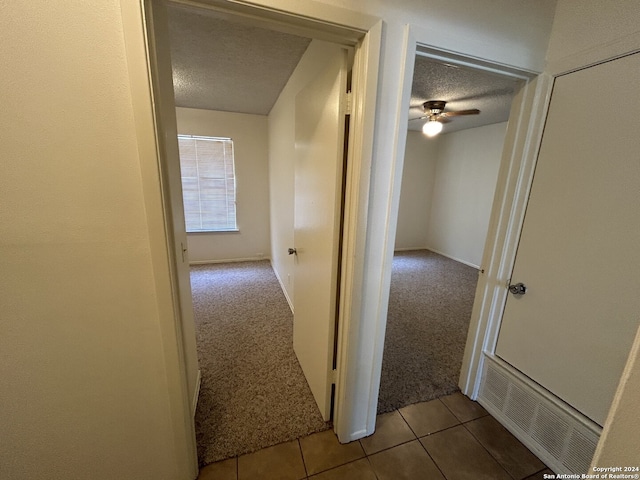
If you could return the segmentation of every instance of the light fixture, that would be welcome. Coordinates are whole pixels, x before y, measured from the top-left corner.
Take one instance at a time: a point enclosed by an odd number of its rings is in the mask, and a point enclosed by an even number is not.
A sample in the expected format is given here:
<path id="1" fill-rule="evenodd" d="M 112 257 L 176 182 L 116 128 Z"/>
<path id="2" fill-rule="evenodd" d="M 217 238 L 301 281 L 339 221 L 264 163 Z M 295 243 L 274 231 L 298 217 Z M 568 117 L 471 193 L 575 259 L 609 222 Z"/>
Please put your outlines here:
<path id="1" fill-rule="evenodd" d="M 424 134 L 428 137 L 432 137 L 436 135 L 441 132 L 443 128 L 443 124 L 432 117 L 424 124 L 422 130 Z"/>

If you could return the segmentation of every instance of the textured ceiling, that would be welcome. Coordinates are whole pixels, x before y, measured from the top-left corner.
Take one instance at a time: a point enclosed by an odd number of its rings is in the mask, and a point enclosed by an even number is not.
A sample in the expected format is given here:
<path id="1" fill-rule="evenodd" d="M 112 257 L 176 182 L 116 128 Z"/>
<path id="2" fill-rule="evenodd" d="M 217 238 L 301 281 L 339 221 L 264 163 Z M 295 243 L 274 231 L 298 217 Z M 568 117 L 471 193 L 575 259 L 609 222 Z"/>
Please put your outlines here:
<path id="1" fill-rule="evenodd" d="M 268 114 L 311 40 L 306 38 L 221 19 L 214 11 L 172 4 L 168 7 L 170 40 L 176 106 L 184 107 L 264 115 Z"/>
<path id="2" fill-rule="evenodd" d="M 209 9 L 171 3 L 168 7 L 174 90 L 177 106 L 213 110 L 267 115 L 271 109 L 307 47 L 312 39 L 261 27 L 245 19 L 222 14 Z M 444 133 L 506 121 L 518 80 L 513 78 L 466 67 L 446 64 L 417 54 L 415 64 L 409 118 L 417 118 L 423 115 L 422 104 L 428 100 L 443 100 L 448 102 L 445 110 L 480 109 L 480 115 L 453 118 L 443 129 Z M 409 130 L 420 130 L 425 120 L 409 121 Z"/>
<path id="3" fill-rule="evenodd" d="M 508 120 L 511 103 L 520 81 L 514 78 L 462 66 L 446 64 L 417 54 L 415 63 L 409 117 L 411 119 L 423 116 L 422 104 L 429 100 L 443 100 L 447 102 L 445 111 L 480 109 L 480 114 L 452 118 L 450 123 L 444 124 L 443 133 L 450 132 L 502 122 Z M 409 120 L 409 130 L 421 130 L 425 120 Z"/>

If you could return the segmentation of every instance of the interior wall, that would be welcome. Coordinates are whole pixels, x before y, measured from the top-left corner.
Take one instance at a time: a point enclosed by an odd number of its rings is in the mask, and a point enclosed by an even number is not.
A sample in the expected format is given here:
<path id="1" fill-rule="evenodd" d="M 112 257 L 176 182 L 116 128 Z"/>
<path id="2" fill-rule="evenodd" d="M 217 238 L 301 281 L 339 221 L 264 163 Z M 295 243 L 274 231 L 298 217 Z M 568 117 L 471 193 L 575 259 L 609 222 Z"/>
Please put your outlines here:
<path id="1" fill-rule="evenodd" d="M 381 368 L 389 290 L 401 177 L 396 155 L 404 150 L 404 138 L 395 141 L 400 123 L 399 94 L 403 85 L 407 24 L 420 28 L 421 41 L 434 47 L 532 71 L 542 71 L 556 0 L 544 0 L 535 4 L 505 0 L 486 2 L 471 1 L 453 2 L 400 0 L 396 2 L 347 0 L 306 1 L 293 3 L 286 0 L 253 0 L 252 3 L 292 12 L 307 17 L 318 17 L 329 21 L 358 25 L 362 14 L 375 15 L 384 21 L 384 32 L 381 45 L 375 127 L 367 219 L 361 227 L 366 229 L 366 247 L 358 260 L 364 265 L 363 274 L 364 281 L 354 292 L 359 310 L 352 323 L 357 330 L 356 344 L 348 354 L 356 376 L 349 381 L 349 392 L 345 393 L 349 403 L 348 411 L 353 412 L 351 420 L 351 439 L 373 433 L 375 427 L 377 396 Z M 276 242 L 272 232 L 272 262 L 287 242 Z M 324 6 L 352 9 L 346 14 L 337 12 Z M 272 219 L 274 215 L 274 191 L 272 183 Z M 284 269 L 286 261 L 278 268 Z"/>
<path id="2" fill-rule="evenodd" d="M 189 261 L 195 263 L 199 263 L 268 258 L 270 250 L 269 201 L 269 166 L 267 117 L 263 115 L 254 115 L 177 107 L 176 114 L 179 134 L 226 137 L 231 138 L 234 144 L 234 157 L 236 177 L 237 213 L 238 232 L 188 233 Z"/>
<path id="3" fill-rule="evenodd" d="M 427 233 L 431 209 L 431 203 L 435 179 L 438 149 L 438 137 L 429 138 L 420 132 L 407 131 L 407 136 L 398 214 L 398 222 L 395 243 L 395 250 L 425 249 L 427 245 Z"/>
<path id="4" fill-rule="evenodd" d="M 47 2 L 36 4 L 17 2 L 3 4 L 0 19 L 0 58 L 4 69 L 0 79 L 0 114 L 2 173 L 0 177 L 0 340 L 2 389 L 0 415 L 0 477 L 8 479 L 37 478 L 63 479 L 76 478 L 179 478 L 164 357 L 139 158 L 137 145 L 119 2 L 85 1 L 72 3 Z"/>
<path id="5" fill-rule="evenodd" d="M 268 117 L 269 155 L 269 167 L 271 235 L 271 259 L 274 270 L 280 280 L 291 307 L 294 296 L 294 266 L 295 256 L 287 254 L 287 249 L 295 246 L 294 234 L 295 178 L 295 97 L 304 86 L 318 74 L 318 66 L 326 64 L 325 59 L 332 54 L 331 44 L 313 39 L 277 100 Z"/>
<path id="6" fill-rule="evenodd" d="M 605 3 L 594 0 L 589 0 L 577 3 L 570 0 L 558 0 L 557 13 L 553 25 L 547 58 L 550 65 L 556 70 L 566 68 L 577 68 L 640 49 L 640 3 L 621 0 L 615 0 Z M 638 430 L 636 426 L 640 411 L 637 400 L 639 394 L 640 364 L 638 357 L 640 337 L 637 336 L 611 410 L 604 425 L 604 429 L 592 466 L 619 466 L 637 463 Z"/>
<path id="7" fill-rule="evenodd" d="M 507 125 L 506 122 L 446 134 L 438 137 L 438 153 L 426 244 L 429 249 L 459 261 L 476 267 L 480 265 L 487 233 Z"/>
<path id="8" fill-rule="evenodd" d="M 142 191 L 158 179 L 140 171 L 140 152 L 134 136 L 131 95 L 150 105 L 152 97 L 147 89 L 131 90 L 118 0 L 67 3 L 14 3 L 3 5 L 0 51 L 4 72 L 0 79 L 3 173 L 0 178 L 2 271 L 2 378 L 5 383 L 0 420 L 8 448 L 0 449 L 0 463 L 7 478 L 180 478 L 171 441 L 176 438 L 169 425 L 168 397 L 154 283 L 166 282 L 152 267 Z M 353 397 L 353 436 L 372 431 L 376 399 L 371 399 L 379 372 L 392 246 L 386 235 L 395 235 L 395 223 L 387 215 L 397 210 L 394 181 L 398 92 L 401 88 L 405 24 L 418 24 L 429 32 L 434 46 L 533 70 L 542 68 L 555 1 L 530 2 L 496 1 L 439 2 L 334 0 L 298 2 L 283 0 L 256 0 L 251 3 L 342 22 L 326 5 L 354 9 L 349 19 L 356 24 L 361 13 L 376 15 L 386 21 L 382 48 L 366 252 L 364 256 L 366 285 L 355 295 L 363 306 L 358 346 L 352 360 L 360 372 Z M 143 36 L 143 25 L 137 22 L 137 34 Z"/>
<path id="9" fill-rule="evenodd" d="M 637 398 L 640 398 L 640 330 L 639 328 L 632 348 L 607 420 L 597 449 L 595 453 L 592 465 L 599 467 L 609 467 L 632 466 L 638 467 L 638 445 L 640 445 L 640 418 Z"/>

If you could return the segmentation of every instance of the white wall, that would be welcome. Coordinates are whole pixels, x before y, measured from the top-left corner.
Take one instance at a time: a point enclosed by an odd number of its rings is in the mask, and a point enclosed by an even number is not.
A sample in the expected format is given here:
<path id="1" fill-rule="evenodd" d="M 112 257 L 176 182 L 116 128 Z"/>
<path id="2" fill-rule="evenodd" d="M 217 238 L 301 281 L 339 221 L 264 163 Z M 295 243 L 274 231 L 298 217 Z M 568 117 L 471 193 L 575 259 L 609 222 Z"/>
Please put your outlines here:
<path id="1" fill-rule="evenodd" d="M 0 57 L 3 68 L 0 83 L 1 176 L 0 181 L 0 337 L 2 391 L 0 397 L 0 476 L 4 479 L 137 478 L 180 479 L 172 426 L 155 280 L 137 144 L 119 4 L 114 1 L 85 1 L 72 3 L 47 2 L 36 4 L 17 2 L 3 4 L 0 19 Z"/>
<path id="2" fill-rule="evenodd" d="M 294 297 L 294 256 L 288 255 L 287 249 L 294 246 L 294 212 L 295 198 L 294 194 L 295 174 L 295 97 L 304 86 L 317 75 L 319 66 L 326 64 L 325 60 L 332 52 L 326 42 L 313 40 L 310 44 L 277 100 L 268 117 L 269 137 L 269 175 L 271 202 L 271 257 L 274 270 L 281 281 L 290 304 Z"/>
<path id="3" fill-rule="evenodd" d="M 395 250 L 424 249 L 427 245 L 427 233 L 431 209 L 431 203 L 434 185 L 438 151 L 437 146 L 438 138 L 429 138 L 420 132 L 412 131 L 407 131 L 407 139 L 402 177 L 402 185 L 398 215 L 398 222 L 395 243 Z"/>
<path id="4" fill-rule="evenodd" d="M 553 26 L 547 57 L 550 71 L 559 72 L 572 68 L 577 68 L 640 49 L 640 3 L 623 0 L 612 0 L 606 3 L 595 0 L 576 2 L 569 0 L 558 0 L 557 13 Z M 640 336 L 637 336 L 611 410 L 605 423 L 602 437 L 599 443 L 593 465 L 600 466 L 621 466 L 629 464 L 638 465 L 638 421 L 640 410 L 637 399 L 640 394 L 640 362 L 638 361 Z"/>
<path id="5" fill-rule="evenodd" d="M 428 248 L 452 258 L 477 267 L 481 263 L 501 158 L 507 123 L 502 123 L 446 134 L 438 137 L 438 155 L 426 244 Z"/>
<path id="6" fill-rule="evenodd" d="M 481 261 L 487 232 L 507 124 L 500 123 L 438 136 L 430 139 L 419 132 L 409 131 L 407 137 L 398 218 L 395 249 L 429 249 L 467 264 L 478 267 Z"/>
<path id="7" fill-rule="evenodd" d="M 153 163 L 153 152 L 136 144 L 131 97 L 150 108 L 152 95 L 140 85 L 131 90 L 132 72 L 127 70 L 121 14 L 136 35 L 143 36 L 143 26 L 124 2 L 87 0 L 63 5 L 55 2 L 3 4 L 0 50 L 3 68 L 0 80 L 3 172 L 0 181 L 1 337 L 3 391 L 0 418 L 3 445 L 0 454 L 4 478 L 179 478 L 175 430 L 171 431 L 168 384 L 163 348 L 169 348 L 160 333 L 158 303 L 167 304 L 166 296 L 157 297 L 154 287 L 168 281 L 153 265 L 149 249 L 161 241 L 148 235 L 149 204 L 160 204 L 159 193 L 154 193 L 155 174 L 140 167 L 141 161 Z M 373 353 L 383 337 L 390 264 L 395 224 L 388 219 L 397 207 L 395 139 L 402 71 L 405 23 L 419 24 L 431 34 L 432 45 L 534 70 L 542 67 L 554 1 L 518 2 L 507 0 L 448 2 L 329 0 L 325 4 L 355 9 L 347 17 L 356 24 L 363 13 L 385 18 L 367 236 L 365 284 L 355 297 L 363 304 L 355 361 L 359 375 L 354 397 L 354 434 L 370 428 L 375 417 L 375 401 L 370 401 L 382 360 Z M 252 2 L 295 13 L 326 18 L 335 14 L 318 1 L 262 0 Z M 146 128 L 153 130 L 152 118 L 146 118 Z M 277 248 L 287 246 L 286 233 Z"/>
<path id="8" fill-rule="evenodd" d="M 212 262 L 225 260 L 267 258 L 270 250 L 269 215 L 269 183 L 267 117 L 262 115 L 254 115 L 185 108 L 176 108 L 178 133 L 194 135 L 228 137 L 234 141 L 234 155 L 236 178 L 237 212 L 238 232 L 193 233 L 188 234 L 189 262 Z"/>
<path id="9" fill-rule="evenodd" d="M 638 466 L 638 447 L 640 443 L 640 417 L 638 403 L 640 396 L 640 329 L 639 329 L 632 348 L 607 420 L 597 449 L 595 453 L 592 465 L 602 467 Z"/>

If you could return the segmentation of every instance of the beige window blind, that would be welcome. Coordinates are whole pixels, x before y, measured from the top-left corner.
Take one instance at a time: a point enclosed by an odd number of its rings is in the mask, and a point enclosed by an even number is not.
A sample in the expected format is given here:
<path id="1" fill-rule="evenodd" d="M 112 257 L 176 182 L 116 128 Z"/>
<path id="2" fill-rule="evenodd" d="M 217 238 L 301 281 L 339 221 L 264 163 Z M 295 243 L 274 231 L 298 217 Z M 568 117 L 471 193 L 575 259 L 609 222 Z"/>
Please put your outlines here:
<path id="1" fill-rule="evenodd" d="M 233 142 L 230 138 L 223 138 L 179 135 L 178 137 L 186 228 L 187 232 L 222 231 L 232 231 L 237 230 L 236 214 L 236 193 Z"/>

